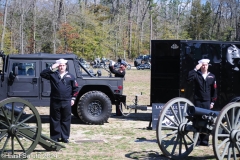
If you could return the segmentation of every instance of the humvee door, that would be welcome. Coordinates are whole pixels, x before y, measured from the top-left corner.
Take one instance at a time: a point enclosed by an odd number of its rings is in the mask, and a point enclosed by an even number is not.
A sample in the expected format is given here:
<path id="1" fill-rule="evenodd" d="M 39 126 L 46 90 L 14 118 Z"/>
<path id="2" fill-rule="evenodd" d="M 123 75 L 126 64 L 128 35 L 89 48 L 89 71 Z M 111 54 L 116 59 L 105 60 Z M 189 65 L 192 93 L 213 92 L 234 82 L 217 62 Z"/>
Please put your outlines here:
<path id="1" fill-rule="evenodd" d="M 39 73 L 37 67 L 38 65 L 37 64 L 38 62 L 34 60 L 21 60 L 21 62 L 13 60 L 9 63 L 11 70 L 9 70 L 9 79 L 11 82 L 9 80 L 8 86 L 8 97 L 38 97 L 39 91 Z"/>

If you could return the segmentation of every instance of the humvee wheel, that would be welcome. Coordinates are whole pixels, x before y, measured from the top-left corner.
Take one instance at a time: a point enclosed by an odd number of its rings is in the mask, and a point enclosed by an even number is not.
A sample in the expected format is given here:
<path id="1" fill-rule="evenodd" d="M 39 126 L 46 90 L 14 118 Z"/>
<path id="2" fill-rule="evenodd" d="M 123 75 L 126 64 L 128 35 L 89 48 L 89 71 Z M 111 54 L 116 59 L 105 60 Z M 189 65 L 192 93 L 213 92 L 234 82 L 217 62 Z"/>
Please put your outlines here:
<path id="1" fill-rule="evenodd" d="M 77 111 L 79 116 L 82 121 L 88 124 L 102 124 L 106 122 L 110 116 L 112 111 L 112 106 L 111 101 L 107 95 L 102 92 L 98 91 L 92 91 L 85 93 L 80 99 L 78 105 Z"/>
<path id="2" fill-rule="evenodd" d="M 179 159 L 187 157 L 191 152 L 196 144 L 199 134 L 200 133 L 194 133 L 196 134 L 189 135 L 190 132 L 185 131 L 185 126 L 190 123 L 191 124 L 185 116 L 187 109 L 188 106 L 193 106 L 193 103 L 187 99 L 179 97 L 178 98 L 174 98 L 168 101 L 163 107 L 159 115 L 156 131 L 158 144 L 160 148 L 164 155 L 170 158 L 175 159 Z"/>
<path id="3" fill-rule="evenodd" d="M 222 160 L 224 159 L 228 160 L 233 159 L 235 160 L 240 159 L 240 108 L 240 103 L 234 102 L 226 105 L 221 111 L 218 117 L 217 118 L 213 134 L 213 147 L 214 153 L 218 160 Z"/>
<path id="4" fill-rule="evenodd" d="M 0 101 L 0 139 L 1 143 L 0 144 L 0 152 L 1 158 L 17 157 L 17 159 L 23 158 L 30 154 L 35 148 L 39 141 L 41 134 L 42 127 L 41 126 L 41 119 L 39 114 L 36 108 L 32 104 L 25 100 L 17 97 L 9 98 Z M 35 119 L 35 123 L 27 123 L 28 120 L 33 119 L 31 118 Z M 29 136 L 28 132 L 31 132 L 32 137 Z"/>

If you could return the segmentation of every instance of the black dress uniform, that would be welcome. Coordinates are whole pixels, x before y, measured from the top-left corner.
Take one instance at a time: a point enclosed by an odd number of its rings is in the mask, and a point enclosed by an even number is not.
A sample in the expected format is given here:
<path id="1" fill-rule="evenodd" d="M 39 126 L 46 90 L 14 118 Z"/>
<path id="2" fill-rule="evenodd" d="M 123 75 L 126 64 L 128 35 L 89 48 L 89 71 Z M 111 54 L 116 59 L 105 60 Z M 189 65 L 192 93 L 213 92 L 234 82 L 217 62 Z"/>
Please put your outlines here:
<path id="1" fill-rule="evenodd" d="M 47 68 L 40 73 L 40 76 L 45 79 L 50 80 L 51 87 L 50 102 L 50 138 L 58 142 L 61 137 L 62 141 L 63 141 L 68 139 L 70 135 L 71 113 L 71 100 L 75 100 L 76 97 L 78 93 L 78 84 L 73 75 L 67 72 L 66 73 L 61 79 L 61 77 L 58 71 L 53 72 L 50 68 Z"/>
<path id="2" fill-rule="evenodd" d="M 124 78 L 126 72 L 125 71 L 125 70 L 122 71 L 116 70 L 111 66 L 109 66 L 110 71 L 115 74 L 115 77 L 119 77 Z"/>
<path id="3" fill-rule="evenodd" d="M 202 71 L 192 70 L 188 73 L 188 76 L 187 81 L 189 82 L 193 81 L 195 85 L 194 94 L 194 105 L 197 107 L 205 108 L 206 109 L 210 109 L 210 104 L 212 103 L 214 104 L 217 98 L 217 88 L 215 75 L 209 72 L 208 73 L 206 77 L 207 78 L 204 78 L 201 72 Z M 210 135 L 201 134 L 200 133 L 199 138 L 197 145 L 201 145 L 208 146 L 209 136 Z"/>

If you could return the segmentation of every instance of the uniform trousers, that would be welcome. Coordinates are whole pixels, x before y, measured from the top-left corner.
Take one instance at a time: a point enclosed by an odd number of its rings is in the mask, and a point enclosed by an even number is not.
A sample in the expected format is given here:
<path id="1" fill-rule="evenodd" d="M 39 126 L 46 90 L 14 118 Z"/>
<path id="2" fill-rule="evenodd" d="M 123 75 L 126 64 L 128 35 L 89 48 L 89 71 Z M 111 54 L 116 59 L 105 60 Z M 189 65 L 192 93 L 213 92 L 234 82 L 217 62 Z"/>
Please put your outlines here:
<path id="1" fill-rule="evenodd" d="M 209 145 L 209 135 L 205 134 L 199 134 L 199 136 L 198 141 L 196 145 L 200 145 L 207 146 Z M 209 100 L 205 101 L 207 100 L 203 101 L 205 100 L 195 100 L 194 103 L 196 107 L 198 107 L 206 109 L 210 109 L 210 105 L 211 101 Z"/>
<path id="2" fill-rule="evenodd" d="M 67 101 L 55 99 L 51 98 L 50 103 L 50 138 L 54 140 L 60 139 L 69 139 L 70 134 L 71 116 L 71 100 L 65 100 Z"/>

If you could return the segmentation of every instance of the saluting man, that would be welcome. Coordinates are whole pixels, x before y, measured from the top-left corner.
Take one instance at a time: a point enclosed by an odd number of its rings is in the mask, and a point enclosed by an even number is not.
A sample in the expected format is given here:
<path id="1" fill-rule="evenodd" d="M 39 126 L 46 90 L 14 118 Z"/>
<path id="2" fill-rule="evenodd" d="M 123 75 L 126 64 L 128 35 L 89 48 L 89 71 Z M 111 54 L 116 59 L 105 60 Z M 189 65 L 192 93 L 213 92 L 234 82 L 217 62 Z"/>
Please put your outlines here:
<path id="1" fill-rule="evenodd" d="M 208 71 L 209 64 L 210 60 L 208 59 L 203 59 L 198 61 L 198 64 L 193 70 L 189 71 L 187 81 L 189 82 L 193 81 L 195 85 L 194 94 L 194 104 L 195 106 L 207 109 L 212 109 L 217 98 L 217 88 L 215 75 L 209 72 Z M 210 135 L 200 134 L 199 137 L 197 145 L 199 145 L 208 146 L 209 136 Z"/>
<path id="2" fill-rule="evenodd" d="M 70 143 L 69 142 L 70 131 L 71 117 L 71 106 L 74 105 L 75 100 L 78 93 L 78 84 L 74 76 L 66 70 L 67 66 L 67 60 L 64 59 L 60 59 L 55 61 L 57 62 L 54 64 L 49 68 L 43 70 L 40 74 L 41 77 L 50 80 L 51 87 L 50 102 L 50 138 L 58 142 Z M 55 68 L 58 68 L 58 70 L 54 71 Z"/>
<path id="3" fill-rule="evenodd" d="M 113 65 L 112 64 L 110 65 L 109 66 L 110 71 L 115 74 L 115 77 L 120 77 L 124 78 L 126 71 L 125 71 L 127 66 L 127 62 L 123 60 L 118 60 L 120 63 L 120 68 L 117 70 L 115 70 Z"/>
<path id="4" fill-rule="evenodd" d="M 115 74 L 115 77 L 119 77 L 124 78 L 126 73 L 126 71 L 125 71 L 127 66 L 127 62 L 123 60 L 119 59 L 118 62 L 120 62 L 120 68 L 118 70 L 114 69 L 114 65 L 113 67 L 112 63 L 110 63 L 109 68 L 110 71 L 114 74 Z M 122 108 L 121 104 L 118 103 L 120 102 L 116 102 L 116 116 L 122 116 L 122 111 L 121 113 L 120 108 Z"/>

